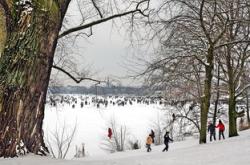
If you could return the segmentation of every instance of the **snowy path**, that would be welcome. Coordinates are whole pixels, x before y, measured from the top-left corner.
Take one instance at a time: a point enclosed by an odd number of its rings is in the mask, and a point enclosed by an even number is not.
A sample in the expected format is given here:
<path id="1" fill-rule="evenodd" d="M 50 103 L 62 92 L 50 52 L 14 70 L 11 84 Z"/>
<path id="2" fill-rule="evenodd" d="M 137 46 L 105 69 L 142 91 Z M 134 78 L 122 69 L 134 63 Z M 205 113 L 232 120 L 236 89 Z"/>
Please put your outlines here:
<path id="1" fill-rule="evenodd" d="M 250 131 L 241 132 L 239 137 L 232 138 L 222 141 L 218 141 L 204 145 L 197 145 L 197 139 L 193 140 L 188 140 L 183 142 L 179 142 L 171 143 L 169 152 L 162 153 L 161 150 L 164 146 L 154 146 L 152 153 L 147 153 L 144 149 L 135 151 L 127 151 L 127 152 L 111 154 L 104 157 L 91 157 L 80 160 L 55 160 L 43 157 L 33 156 L 29 156 L 21 158 L 9 159 L 0 159 L 0 165 L 69 165 L 67 164 L 74 165 L 250 165 Z"/>

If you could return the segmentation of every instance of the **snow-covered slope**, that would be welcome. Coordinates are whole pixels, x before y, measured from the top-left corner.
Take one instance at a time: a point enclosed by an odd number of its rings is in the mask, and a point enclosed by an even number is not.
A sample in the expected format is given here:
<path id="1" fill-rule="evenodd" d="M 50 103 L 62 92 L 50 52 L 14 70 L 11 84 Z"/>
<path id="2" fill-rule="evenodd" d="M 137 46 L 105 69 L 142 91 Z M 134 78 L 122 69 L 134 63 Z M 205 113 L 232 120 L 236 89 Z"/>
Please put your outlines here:
<path id="1" fill-rule="evenodd" d="M 84 159 L 78 160 L 54 160 L 49 158 L 36 156 L 32 156 L 32 155 L 19 158 L 9 159 L 0 159 L 0 165 L 69 165 L 67 164 L 74 165 L 250 165 L 250 130 L 246 130 L 248 131 L 240 132 L 240 136 L 220 141 L 218 141 L 202 145 L 197 144 L 198 139 L 192 139 L 181 142 L 175 142 L 170 144 L 170 151 L 162 153 L 163 146 L 152 146 L 153 152 L 147 153 L 144 149 L 111 154 L 100 157 L 89 157 Z"/>

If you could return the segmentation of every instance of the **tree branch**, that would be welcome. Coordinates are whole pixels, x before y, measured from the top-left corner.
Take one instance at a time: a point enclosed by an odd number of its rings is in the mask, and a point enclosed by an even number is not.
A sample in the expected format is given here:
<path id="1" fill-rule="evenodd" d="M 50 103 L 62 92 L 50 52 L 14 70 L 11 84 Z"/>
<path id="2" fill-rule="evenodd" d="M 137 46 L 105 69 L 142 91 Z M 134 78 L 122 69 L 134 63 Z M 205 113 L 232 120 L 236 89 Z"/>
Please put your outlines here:
<path id="1" fill-rule="evenodd" d="M 93 5 L 97 11 L 100 17 L 100 18 L 104 18 L 103 15 L 100 10 L 95 1 L 96 0 L 91 0 L 93 4 Z"/>
<path id="2" fill-rule="evenodd" d="M 236 41 L 228 42 L 215 46 L 215 49 L 217 49 L 225 46 L 237 44 L 242 43 L 250 43 L 250 40 L 240 40 Z"/>
<path id="3" fill-rule="evenodd" d="M 79 83 L 83 81 L 84 80 L 88 80 L 96 82 L 99 84 L 102 82 L 105 82 L 103 81 L 98 80 L 94 79 L 85 77 L 79 78 L 74 77 L 74 76 L 62 68 L 55 65 L 51 66 L 55 69 L 56 69 L 62 72 L 68 76 L 77 83 Z"/>
<path id="4" fill-rule="evenodd" d="M 140 2 L 137 5 L 135 10 L 128 11 L 126 12 L 113 15 L 106 18 L 103 18 L 99 20 L 97 20 L 87 24 L 75 27 L 67 30 L 61 33 L 58 37 L 59 38 L 61 38 L 65 36 L 75 32 L 78 31 L 94 26 L 99 24 L 113 19 L 116 18 L 128 15 L 134 13 L 138 12 L 144 16 L 148 17 L 149 16 L 143 13 L 148 7 L 144 10 L 139 9 L 140 5 L 145 2 L 148 2 L 148 6 L 150 0 L 144 0 Z"/>
<path id="5" fill-rule="evenodd" d="M 181 115 L 176 115 L 176 118 L 184 118 L 188 120 L 194 124 L 199 131 L 200 131 L 200 126 L 192 119 L 187 116 Z"/>
<path id="6" fill-rule="evenodd" d="M 211 45 L 212 41 L 212 40 L 205 26 L 204 20 L 203 17 L 203 9 L 205 4 L 205 0 L 202 0 L 200 7 L 199 15 L 200 19 L 200 23 L 204 33 L 208 40 Z"/>
<path id="7" fill-rule="evenodd" d="M 246 89 L 250 88 L 250 84 L 247 85 L 242 89 L 235 95 L 236 98 L 242 94 Z"/>

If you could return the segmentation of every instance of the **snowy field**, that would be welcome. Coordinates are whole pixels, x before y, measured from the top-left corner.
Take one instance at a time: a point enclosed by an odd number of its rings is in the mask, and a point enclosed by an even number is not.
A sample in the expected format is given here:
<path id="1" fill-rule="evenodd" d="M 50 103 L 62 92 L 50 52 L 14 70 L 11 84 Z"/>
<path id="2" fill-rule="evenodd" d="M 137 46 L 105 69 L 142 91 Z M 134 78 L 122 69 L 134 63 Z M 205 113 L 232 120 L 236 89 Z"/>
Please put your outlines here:
<path id="1" fill-rule="evenodd" d="M 107 107 L 101 105 L 97 108 L 96 104 L 92 103 L 90 98 L 88 98 L 88 104 L 81 108 L 80 103 L 80 96 L 74 95 L 75 98 L 77 98 L 77 104 L 74 104 L 76 108 L 72 108 L 73 103 L 69 104 L 65 103 L 59 104 L 55 107 L 48 104 L 46 106 L 45 116 L 44 123 L 44 130 L 45 138 L 50 140 L 50 142 L 54 140 L 49 138 L 55 133 L 56 129 L 60 132 L 62 132 L 62 127 L 65 126 L 67 132 L 71 132 L 76 124 L 76 132 L 71 146 L 68 154 L 66 158 L 68 159 L 72 159 L 75 153 L 75 146 L 81 146 L 82 143 L 84 143 L 87 156 L 105 155 L 108 153 L 101 149 L 101 144 L 104 140 L 105 136 L 107 139 L 107 130 L 109 126 L 111 120 L 115 120 L 118 125 L 125 125 L 129 134 L 128 138 L 132 140 L 138 139 L 144 147 L 145 140 L 150 131 L 152 127 L 152 123 L 156 121 L 160 116 L 160 118 L 165 117 L 165 111 L 162 110 L 162 106 L 157 103 L 148 105 L 134 101 L 132 105 L 128 104 L 124 106 L 121 106 L 110 104 L 110 100 L 115 101 L 120 98 L 114 99 L 108 99 L 109 103 Z"/>
<path id="2" fill-rule="evenodd" d="M 166 153 L 161 152 L 163 146 L 152 147 L 153 151 L 150 153 L 145 152 L 145 149 L 124 152 L 120 153 L 116 153 L 104 156 L 95 156 L 86 158 L 79 160 L 57 160 L 46 157 L 42 157 L 30 155 L 25 157 L 18 158 L 12 159 L 0 159 L 0 164 L 3 165 L 66 165 L 70 164 L 71 165 L 250 165 L 250 131 L 248 130 L 243 132 L 240 132 L 240 136 L 232 138 L 203 145 L 198 145 L 196 140 L 189 140 L 181 142 L 175 142 L 170 144 L 170 150 Z"/>

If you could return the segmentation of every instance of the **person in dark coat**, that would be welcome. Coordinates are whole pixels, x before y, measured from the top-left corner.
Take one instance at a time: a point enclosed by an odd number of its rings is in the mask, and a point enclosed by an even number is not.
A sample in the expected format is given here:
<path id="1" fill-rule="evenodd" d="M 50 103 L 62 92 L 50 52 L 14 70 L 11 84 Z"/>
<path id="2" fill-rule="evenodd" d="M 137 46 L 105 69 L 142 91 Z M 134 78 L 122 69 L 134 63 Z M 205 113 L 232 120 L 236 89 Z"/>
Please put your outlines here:
<path id="1" fill-rule="evenodd" d="M 162 152 L 167 151 L 168 151 L 169 145 L 167 144 L 171 141 L 172 143 L 173 141 L 169 136 L 169 132 L 166 132 L 164 136 L 164 141 L 165 147 Z"/>
<path id="2" fill-rule="evenodd" d="M 149 136 L 152 138 L 152 143 L 154 143 L 155 133 L 152 129 L 151 132 Z"/>
<path id="3" fill-rule="evenodd" d="M 225 139 L 224 135 L 225 127 L 221 120 L 219 120 L 219 124 L 215 127 L 219 129 L 219 139 L 220 141 L 222 135 L 223 139 Z"/>
<path id="4" fill-rule="evenodd" d="M 209 122 L 208 129 L 208 133 L 210 133 L 210 140 L 211 142 L 214 137 L 214 140 L 216 140 L 215 129 L 215 125 L 211 122 Z"/>

